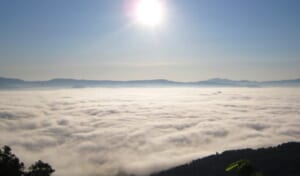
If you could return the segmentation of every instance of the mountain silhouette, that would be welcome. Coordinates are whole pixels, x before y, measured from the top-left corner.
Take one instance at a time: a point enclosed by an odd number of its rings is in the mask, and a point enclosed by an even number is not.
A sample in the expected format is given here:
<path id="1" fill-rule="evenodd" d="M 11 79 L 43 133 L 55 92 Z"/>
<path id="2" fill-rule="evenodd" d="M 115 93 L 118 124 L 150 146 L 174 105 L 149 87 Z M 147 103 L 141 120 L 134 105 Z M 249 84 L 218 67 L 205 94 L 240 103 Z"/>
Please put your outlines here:
<path id="1" fill-rule="evenodd" d="M 34 88 L 72 88 L 95 87 L 300 87 L 300 79 L 288 80 L 268 81 L 260 82 L 256 81 L 240 80 L 235 80 L 216 78 L 202 81 L 190 82 L 181 82 L 168 80 L 164 79 L 144 80 L 115 81 L 113 80 L 93 80 L 71 79 L 67 79 L 59 78 L 46 81 L 27 81 L 19 79 L 9 78 L 0 78 L 0 89 L 11 89 Z"/>

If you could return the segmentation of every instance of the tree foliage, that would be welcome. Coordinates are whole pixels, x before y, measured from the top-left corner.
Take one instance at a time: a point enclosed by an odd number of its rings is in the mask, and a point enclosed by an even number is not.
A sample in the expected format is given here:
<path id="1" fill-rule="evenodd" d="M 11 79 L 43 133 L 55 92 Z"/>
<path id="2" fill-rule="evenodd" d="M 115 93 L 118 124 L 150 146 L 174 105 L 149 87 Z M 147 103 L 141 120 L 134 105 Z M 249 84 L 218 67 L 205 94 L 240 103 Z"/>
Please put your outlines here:
<path id="1" fill-rule="evenodd" d="M 11 148 L 8 146 L 4 146 L 0 151 L 0 175 L 18 176 L 20 176 L 24 175 L 24 164 L 11 152 Z"/>
<path id="2" fill-rule="evenodd" d="M 44 162 L 40 160 L 38 161 L 34 164 L 29 167 L 28 171 L 25 171 L 25 167 L 23 162 L 20 161 L 18 157 L 11 152 L 11 148 L 8 146 L 4 146 L 0 151 L 0 176 L 51 176 L 51 174 L 56 171 L 47 163 L 44 163 Z"/>
<path id="3" fill-rule="evenodd" d="M 44 163 L 44 162 L 40 160 L 38 161 L 34 164 L 29 167 L 29 172 L 28 176 L 49 176 L 56 170 L 52 169 L 52 168 L 48 163 Z"/>

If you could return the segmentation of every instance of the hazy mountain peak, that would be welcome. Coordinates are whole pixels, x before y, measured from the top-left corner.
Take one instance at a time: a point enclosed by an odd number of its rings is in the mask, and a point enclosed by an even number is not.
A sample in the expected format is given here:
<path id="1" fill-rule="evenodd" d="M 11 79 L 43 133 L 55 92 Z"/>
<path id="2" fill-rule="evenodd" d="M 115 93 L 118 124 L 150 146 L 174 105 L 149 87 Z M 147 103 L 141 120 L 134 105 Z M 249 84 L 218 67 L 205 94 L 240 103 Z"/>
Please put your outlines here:
<path id="1" fill-rule="evenodd" d="M 78 88 L 85 87 L 142 87 L 144 86 L 149 87 L 153 86 L 158 87 L 158 86 L 167 87 L 165 86 L 174 87 L 178 86 L 193 87 L 223 87 L 221 86 L 230 87 L 262 87 L 266 86 L 287 87 L 287 86 L 300 87 L 300 79 L 287 80 L 269 81 L 262 82 L 243 80 L 234 80 L 222 78 L 214 78 L 203 81 L 193 82 L 178 82 L 170 80 L 164 79 L 140 80 L 117 81 L 109 80 L 91 80 L 77 79 L 61 78 L 57 78 L 46 81 L 25 81 L 20 79 L 10 78 L 6 78 L 0 77 L 0 88 L 32 88 L 55 87 L 74 88 L 74 87 Z"/>

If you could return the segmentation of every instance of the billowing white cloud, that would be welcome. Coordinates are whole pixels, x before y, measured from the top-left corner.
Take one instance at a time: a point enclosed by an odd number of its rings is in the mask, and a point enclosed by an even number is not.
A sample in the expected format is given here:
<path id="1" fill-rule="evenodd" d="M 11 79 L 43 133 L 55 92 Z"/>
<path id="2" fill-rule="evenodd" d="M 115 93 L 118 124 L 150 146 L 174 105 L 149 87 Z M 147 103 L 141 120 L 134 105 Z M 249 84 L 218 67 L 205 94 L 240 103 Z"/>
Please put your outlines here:
<path id="1" fill-rule="evenodd" d="M 0 92 L 0 145 L 10 145 L 18 156 L 28 165 L 39 159 L 49 162 L 56 170 L 55 176 L 71 175 L 75 176 L 90 175 L 108 176 L 123 173 L 144 175 L 195 159 L 200 157 L 229 149 L 275 145 L 289 141 L 300 141 L 300 89 L 282 88 L 138 88 L 96 88 L 94 89 L 5 91 Z"/>

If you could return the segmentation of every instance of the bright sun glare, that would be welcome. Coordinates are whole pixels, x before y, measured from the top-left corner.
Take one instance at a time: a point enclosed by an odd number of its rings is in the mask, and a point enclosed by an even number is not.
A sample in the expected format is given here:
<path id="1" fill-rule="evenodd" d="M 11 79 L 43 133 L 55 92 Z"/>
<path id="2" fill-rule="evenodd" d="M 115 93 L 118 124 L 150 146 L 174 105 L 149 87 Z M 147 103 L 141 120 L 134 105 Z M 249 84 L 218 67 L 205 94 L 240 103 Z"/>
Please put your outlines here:
<path id="1" fill-rule="evenodd" d="M 139 0 L 136 8 L 136 12 L 137 20 L 144 25 L 151 26 L 156 26 L 162 23 L 164 14 L 163 4 L 162 3 L 160 0 Z"/>

